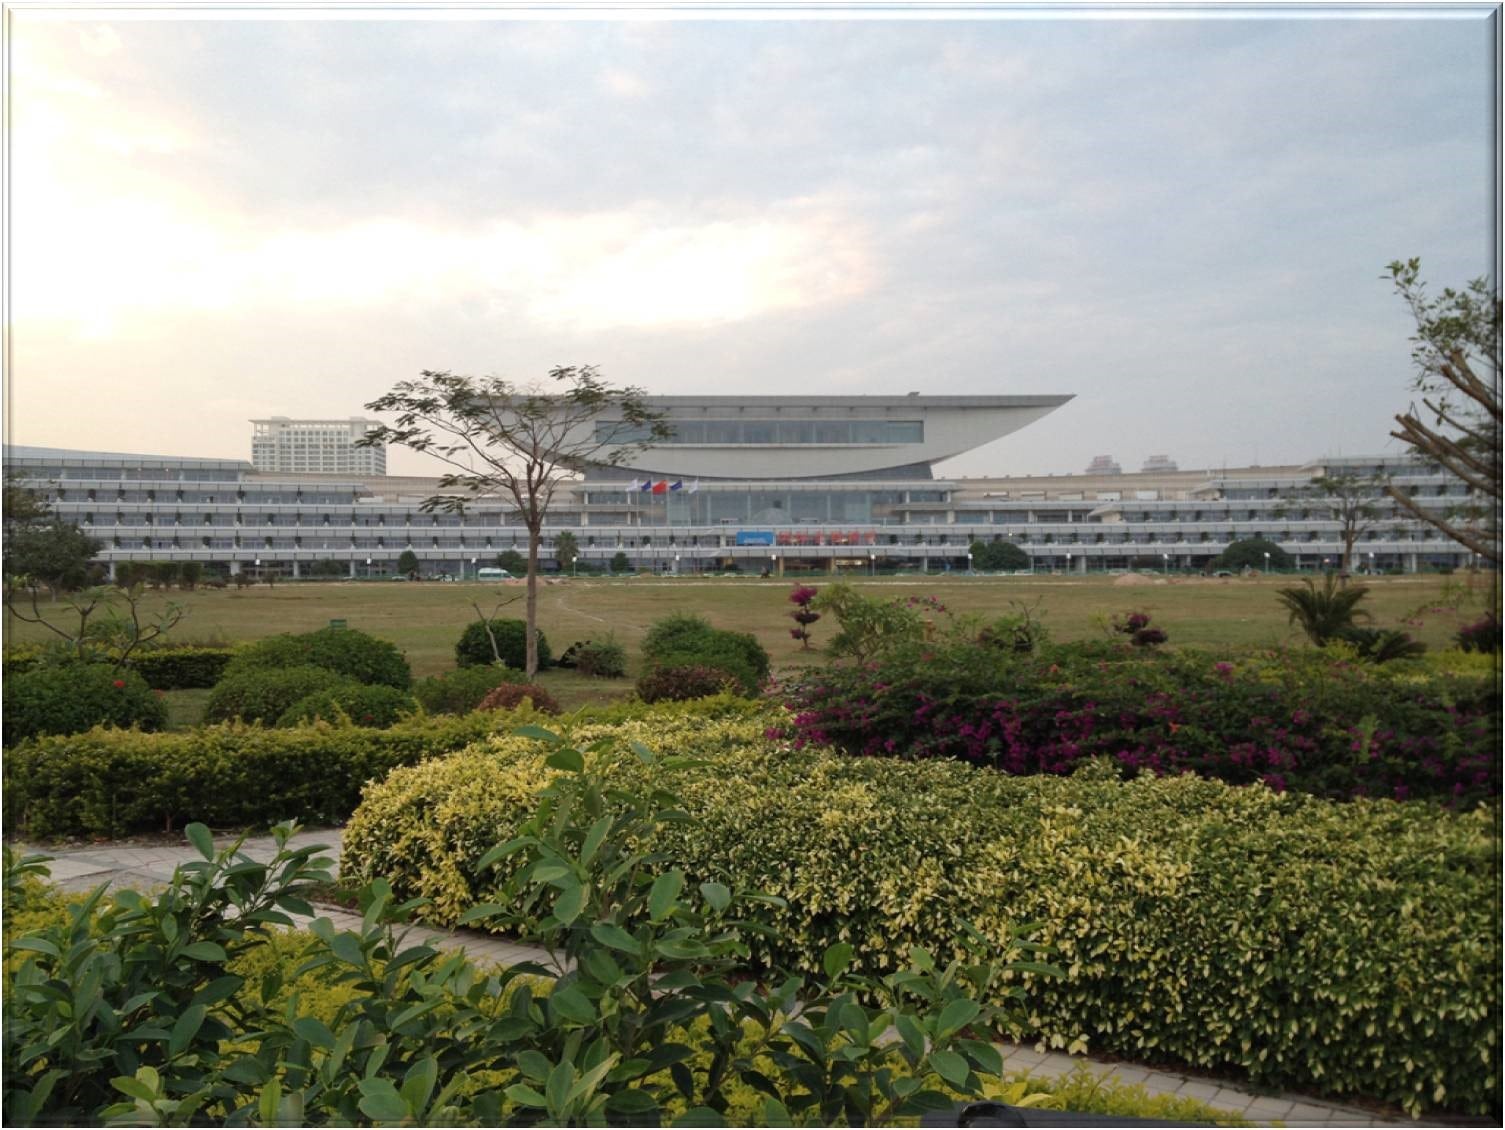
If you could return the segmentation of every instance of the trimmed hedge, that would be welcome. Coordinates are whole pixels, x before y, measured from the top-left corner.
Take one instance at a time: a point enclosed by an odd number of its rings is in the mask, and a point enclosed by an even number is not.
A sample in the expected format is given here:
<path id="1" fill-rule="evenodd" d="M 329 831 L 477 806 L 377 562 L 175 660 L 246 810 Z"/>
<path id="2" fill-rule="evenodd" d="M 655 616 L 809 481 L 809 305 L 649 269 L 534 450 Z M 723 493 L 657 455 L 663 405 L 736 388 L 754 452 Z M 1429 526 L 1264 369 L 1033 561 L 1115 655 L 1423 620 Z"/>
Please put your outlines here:
<path id="1" fill-rule="evenodd" d="M 668 701 L 686 701 L 738 690 L 744 684 L 724 668 L 695 664 L 680 666 L 657 666 L 642 675 L 636 683 L 636 693 L 643 702 L 650 704 Z"/>
<path id="2" fill-rule="evenodd" d="M 217 828 L 266 827 L 288 818 L 313 824 L 343 822 L 358 805 L 362 785 L 394 768 L 461 749 L 501 729 L 534 720 L 558 724 L 523 707 L 509 716 L 479 712 L 461 716 L 405 719 L 388 730 L 319 726 L 282 730 L 230 724 L 160 734 L 98 729 L 72 736 L 36 739 L 7 750 L 3 763 L 3 815 L 8 828 L 29 836 L 94 836 L 115 838 L 199 821 Z M 651 718 L 698 724 L 743 717 L 751 705 L 744 700 L 723 696 L 653 709 L 630 701 L 587 707 L 574 716 L 610 726 Z"/>
<path id="3" fill-rule="evenodd" d="M 826 946 L 850 941 L 861 969 L 892 972 L 913 944 L 952 956 L 963 919 L 1003 943 L 1012 924 L 1031 923 L 1069 975 L 1061 982 L 1021 973 L 1030 1020 L 1017 1035 L 1065 1047 L 1246 1075 L 1262 1086 L 1314 1088 L 1426 1109 L 1492 1114 L 1499 1110 L 1500 969 L 1498 814 L 1488 809 L 1454 815 L 1428 803 L 1363 800 L 1342 804 L 1185 776 L 1120 781 L 1113 767 L 1094 762 L 1073 777 L 1012 777 L 948 761 L 906 762 L 787 748 L 762 737 L 772 714 L 718 720 L 651 713 L 624 725 L 575 729 L 577 747 L 604 738 L 692 756 L 705 763 L 672 771 L 620 754 L 613 774 L 626 786 L 659 781 L 680 796 L 693 821 L 665 829 L 655 846 L 693 882 L 714 880 L 783 897 L 772 937 L 750 939 L 756 954 L 817 972 Z M 511 838 L 550 775 L 536 743 L 512 736 L 394 773 L 370 788 L 345 833 L 343 864 L 348 873 L 389 877 L 398 898 L 429 896 L 433 918 L 447 923 L 497 891 L 496 874 L 478 875 L 473 864 L 485 849 Z"/>
<path id="4" fill-rule="evenodd" d="M 385 685 L 406 691 L 411 684 L 411 671 L 401 652 L 394 644 L 359 631 L 346 628 L 326 628 L 300 635 L 284 634 L 267 637 L 239 649 L 223 675 L 228 678 L 250 670 L 272 669 L 299 666 L 323 667 L 362 683 Z"/>
<path id="5" fill-rule="evenodd" d="M 101 725 L 157 730 L 166 723 L 167 711 L 160 697 L 152 692 L 140 675 L 128 669 L 116 671 L 111 665 L 100 663 L 71 663 L 57 666 L 42 666 L 5 676 L 3 690 L 3 744 L 8 747 L 24 739 L 43 734 L 73 734 Z"/>
<path id="6" fill-rule="evenodd" d="M 497 651 L 504 666 L 520 671 L 526 671 L 526 623 L 523 619 L 490 619 L 491 634 L 495 636 Z M 487 666 L 496 662 L 487 628 L 488 621 L 476 620 L 466 627 L 455 647 L 456 662 L 458 667 Z M 548 667 L 553 657 L 545 635 L 541 629 L 537 633 L 538 664 L 540 668 Z"/>
<path id="7" fill-rule="evenodd" d="M 505 683 L 496 687 L 485 696 L 476 709 L 483 711 L 514 710 L 526 701 L 531 703 L 534 709 L 541 713 L 556 715 L 561 712 L 560 706 L 550 693 L 539 685 L 522 683 Z"/>
<path id="8" fill-rule="evenodd" d="M 266 827 L 288 818 L 311 824 L 340 823 L 355 809 L 363 785 L 395 768 L 461 748 L 490 733 L 498 724 L 496 715 L 474 714 L 461 717 L 405 720 L 389 729 L 313 726 L 277 730 L 234 724 L 155 734 L 99 729 L 71 736 L 36 739 L 6 751 L 3 799 L 5 822 L 11 830 L 31 837 L 104 836 L 113 838 L 174 828 L 196 820 L 217 828 Z"/>
<path id="9" fill-rule="evenodd" d="M 227 674 L 214 688 L 205 710 L 205 721 L 211 723 L 239 720 L 248 723 L 258 722 L 271 726 L 295 703 L 310 696 L 340 687 L 356 687 L 360 684 L 327 668 L 306 665 L 272 669 L 253 668 Z"/>
<path id="10" fill-rule="evenodd" d="M 131 656 L 130 666 L 140 673 L 150 687 L 163 690 L 213 687 L 224 675 L 225 669 L 237 653 L 228 648 L 211 648 L 184 646 L 137 652 Z"/>

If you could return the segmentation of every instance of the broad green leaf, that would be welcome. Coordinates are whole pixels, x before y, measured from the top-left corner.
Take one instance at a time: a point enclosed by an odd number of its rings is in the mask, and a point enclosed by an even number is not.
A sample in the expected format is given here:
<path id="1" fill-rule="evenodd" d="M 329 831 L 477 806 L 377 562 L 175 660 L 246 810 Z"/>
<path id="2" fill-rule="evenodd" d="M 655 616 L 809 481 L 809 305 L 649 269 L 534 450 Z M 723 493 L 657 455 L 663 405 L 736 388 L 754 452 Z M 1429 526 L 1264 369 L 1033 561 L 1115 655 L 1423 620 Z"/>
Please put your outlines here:
<path id="1" fill-rule="evenodd" d="M 312 1046 L 324 1050 L 332 1049 L 335 1045 L 335 1037 L 327 1025 L 317 1018 L 305 1016 L 294 1021 L 292 1027 L 295 1033 Z"/>
<path id="2" fill-rule="evenodd" d="M 514 854 L 524 847 L 537 842 L 533 836 L 525 836 L 512 839 L 489 849 L 480 857 L 475 866 L 476 871 L 483 871 L 493 866 L 502 859 Z"/>
<path id="3" fill-rule="evenodd" d="M 548 1102 L 540 1092 L 525 1084 L 514 1084 L 506 1088 L 505 1094 L 519 1105 L 543 1109 L 548 1107 Z"/>
<path id="4" fill-rule="evenodd" d="M 533 1049 L 528 1049 L 518 1053 L 516 1060 L 517 1067 L 526 1078 L 541 1083 L 546 1079 L 553 1066 L 552 1062 L 541 1053 Z"/>
<path id="5" fill-rule="evenodd" d="M 557 750 L 546 759 L 546 766 L 566 772 L 577 773 L 583 772 L 585 764 L 583 755 L 576 749 L 565 747 Z"/>
<path id="6" fill-rule="evenodd" d="M 703 1106 L 698 1106 L 688 1110 L 670 1125 L 677 1127 L 722 1127 L 728 1125 L 720 1113 L 711 1108 Z"/>
<path id="7" fill-rule="evenodd" d="M 437 1080 L 438 1066 L 434 1057 L 430 1054 L 412 1065 L 405 1075 L 400 1090 L 400 1095 L 416 1118 L 421 1118 L 426 1110 Z"/>
<path id="8" fill-rule="evenodd" d="M 358 1086 L 362 1096 L 357 1105 L 359 1110 L 374 1121 L 383 1122 L 399 1122 L 408 1118 L 411 1112 L 409 1105 L 399 1094 L 391 1080 L 378 1077 L 359 1080 Z"/>
<path id="9" fill-rule="evenodd" d="M 612 815 L 604 815 L 594 822 L 587 834 L 583 843 L 580 856 L 580 864 L 588 866 L 604 841 L 614 822 Z"/>
<path id="10" fill-rule="evenodd" d="M 181 952 L 183 956 L 199 961 L 210 961 L 223 962 L 228 960 L 228 955 L 222 947 L 212 941 L 198 941 L 185 946 Z"/>
<path id="11" fill-rule="evenodd" d="M 573 1066 L 567 1059 L 552 1067 L 545 1085 L 544 1092 L 549 1104 L 550 1112 L 557 1116 L 564 1117 L 569 1104 L 568 1096 L 577 1075 Z"/>
<path id="12" fill-rule="evenodd" d="M 484 903 L 473 906 L 461 914 L 458 920 L 458 924 L 465 925 L 485 919 L 499 916 L 508 909 L 507 904 L 497 903 Z"/>
<path id="13" fill-rule="evenodd" d="M 189 823 L 184 830 L 185 836 L 191 845 L 208 861 L 212 861 L 214 857 L 214 851 L 212 835 L 207 827 L 201 823 Z"/>
<path id="14" fill-rule="evenodd" d="M 513 735 L 552 743 L 556 743 L 561 740 L 559 735 L 545 728 L 532 724 L 528 724 L 517 728 L 512 731 Z"/>
<path id="15" fill-rule="evenodd" d="M 962 1049 L 984 1073 L 1001 1076 L 1003 1068 L 1003 1058 L 998 1049 L 992 1044 L 977 1040 L 965 1040 L 958 1043 Z"/>
<path id="16" fill-rule="evenodd" d="M 907 1049 L 916 1057 L 924 1056 L 926 1043 L 923 1031 L 913 1017 L 906 1013 L 900 1013 L 895 1019 L 895 1026 Z"/>
<path id="17" fill-rule="evenodd" d="M 842 942 L 834 944 L 827 948 L 823 956 L 823 966 L 828 979 L 834 980 L 847 968 L 855 951 L 854 947 L 849 943 Z"/>
<path id="18" fill-rule="evenodd" d="M 186 1009 L 173 1026 L 168 1044 L 169 1058 L 181 1054 L 189 1045 L 204 1021 L 206 1010 L 203 1005 L 193 1005 Z"/>
<path id="19" fill-rule="evenodd" d="M 701 884 L 699 889 L 706 902 L 717 912 L 724 912 L 731 903 L 731 892 L 725 885 L 715 882 L 707 882 Z"/>
<path id="20" fill-rule="evenodd" d="M 587 997 L 572 985 L 550 993 L 548 999 L 551 1007 L 558 1015 L 567 1020 L 582 1024 L 592 1023 L 597 1017 L 596 1009 Z"/>
<path id="21" fill-rule="evenodd" d="M 971 1069 L 964 1057 L 952 1051 L 937 1051 L 930 1058 L 930 1063 L 941 1077 L 955 1087 L 963 1086 Z"/>
<path id="22" fill-rule="evenodd" d="M 120 1076 L 110 1079 L 111 1086 L 129 1096 L 150 1104 L 159 1097 L 156 1091 L 134 1076 Z"/>
<path id="23" fill-rule="evenodd" d="M 794 1121 L 790 1113 L 783 1103 L 774 1097 L 765 1097 L 762 1108 L 762 1125 L 770 1127 L 794 1127 Z"/>
<path id="24" fill-rule="evenodd" d="M 661 875 L 655 880 L 650 891 L 648 902 L 651 919 L 655 921 L 662 920 L 675 903 L 684 885 L 684 874 L 676 870 Z"/>
<path id="25" fill-rule="evenodd" d="M 258 1112 L 263 1126 L 271 1126 L 276 1124 L 277 1117 L 281 1096 L 281 1085 L 279 1079 L 275 1077 L 267 1082 L 260 1092 L 258 1103 Z"/>
<path id="26" fill-rule="evenodd" d="M 980 1014 L 982 1008 L 973 1001 L 966 999 L 956 999 L 948 1003 L 942 1010 L 938 1024 L 938 1032 L 943 1035 L 949 1035 L 962 1029 Z"/>
<path id="27" fill-rule="evenodd" d="M 656 756 L 652 750 L 640 741 L 636 740 L 629 741 L 629 746 L 642 763 L 651 766 L 656 762 Z"/>
<path id="28" fill-rule="evenodd" d="M 587 894 L 587 889 L 571 878 L 569 885 L 565 886 L 556 900 L 552 909 L 553 914 L 562 924 L 569 925 L 581 914 Z"/>
<path id="29" fill-rule="evenodd" d="M 633 1117 L 646 1115 L 659 1110 L 658 1102 L 647 1092 L 635 1089 L 615 1092 L 607 1101 L 607 1110 L 617 1115 Z"/>
<path id="30" fill-rule="evenodd" d="M 190 1001 L 189 1005 L 212 1005 L 229 998 L 237 992 L 245 982 L 245 978 L 237 975 L 228 975 L 211 981 L 196 993 Z M 133 1010 L 127 1007 L 126 1012 Z"/>
<path id="31" fill-rule="evenodd" d="M 636 955 L 640 953 L 642 948 L 638 941 L 622 927 L 611 923 L 597 923 L 591 927 L 591 936 L 601 944 L 625 953 Z"/>

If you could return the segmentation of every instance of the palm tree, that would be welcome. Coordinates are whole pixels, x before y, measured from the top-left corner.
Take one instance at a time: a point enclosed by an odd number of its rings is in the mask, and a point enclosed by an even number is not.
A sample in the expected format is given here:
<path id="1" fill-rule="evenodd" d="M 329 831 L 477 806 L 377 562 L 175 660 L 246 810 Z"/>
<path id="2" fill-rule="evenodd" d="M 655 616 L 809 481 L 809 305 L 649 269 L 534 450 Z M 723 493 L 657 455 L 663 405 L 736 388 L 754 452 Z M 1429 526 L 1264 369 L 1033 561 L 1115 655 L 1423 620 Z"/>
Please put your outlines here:
<path id="1" fill-rule="evenodd" d="M 1288 588 L 1277 590 L 1277 597 L 1289 610 L 1288 623 L 1299 624 L 1313 644 L 1321 648 L 1345 630 L 1352 628 L 1359 619 L 1370 620 L 1369 612 L 1356 607 L 1368 594 L 1368 586 L 1341 587 L 1334 573 L 1328 573 L 1321 588 L 1310 578 L 1305 579 L 1304 588 Z"/>

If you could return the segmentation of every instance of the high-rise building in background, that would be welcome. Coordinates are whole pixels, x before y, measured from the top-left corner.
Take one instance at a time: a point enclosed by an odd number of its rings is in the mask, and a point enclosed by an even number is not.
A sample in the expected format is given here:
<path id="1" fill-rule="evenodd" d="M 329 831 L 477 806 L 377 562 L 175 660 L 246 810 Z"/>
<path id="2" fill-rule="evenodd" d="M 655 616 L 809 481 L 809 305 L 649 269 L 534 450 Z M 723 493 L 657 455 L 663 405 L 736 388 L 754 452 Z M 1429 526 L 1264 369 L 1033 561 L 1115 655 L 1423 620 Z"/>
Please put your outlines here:
<path id="1" fill-rule="evenodd" d="M 1099 455 L 1094 457 L 1084 473 L 1090 475 L 1117 475 L 1123 473 L 1120 465 L 1114 461 L 1111 455 Z"/>
<path id="2" fill-rule="evenodd" d="M 385 446 L 355 447 L 356 443 L 370 430 L 381 425 L 379 421 L 356 417 L 339 420 L 298 420 L 279 416 L 253 421 L 252 464 L 257 471 L 292 473 L 329 473 L 375 475 L 386 475 Z"/>
<path id="3" fill-rule="evenodd" d="M 1142 466 L 1141 473 L 1151 473 L 1174 472 L 1178 470 L 1178 465 L 1165 454 L 1149 455 Z"/>

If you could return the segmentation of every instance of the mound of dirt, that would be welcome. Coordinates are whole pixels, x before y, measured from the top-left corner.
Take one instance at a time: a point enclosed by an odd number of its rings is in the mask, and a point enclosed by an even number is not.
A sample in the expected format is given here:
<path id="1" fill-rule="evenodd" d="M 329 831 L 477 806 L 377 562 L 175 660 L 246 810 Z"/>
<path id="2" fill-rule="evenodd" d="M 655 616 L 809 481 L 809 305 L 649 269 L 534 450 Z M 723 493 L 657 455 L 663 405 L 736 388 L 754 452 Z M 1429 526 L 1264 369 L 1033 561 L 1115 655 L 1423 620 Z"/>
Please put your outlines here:
<path id="1" fill-rule="evenodd" d="M 1114 586 L 1136 586 L 1156 583 L 1156 579 L 1137 573 L 1127 573 L 1115 578 L 1113 582 Z"/>

